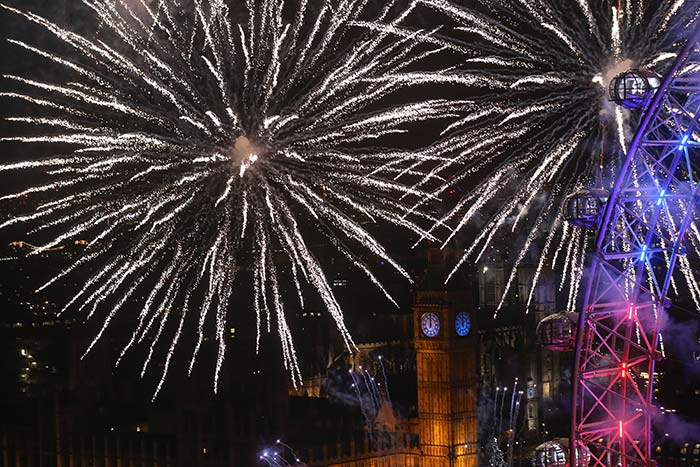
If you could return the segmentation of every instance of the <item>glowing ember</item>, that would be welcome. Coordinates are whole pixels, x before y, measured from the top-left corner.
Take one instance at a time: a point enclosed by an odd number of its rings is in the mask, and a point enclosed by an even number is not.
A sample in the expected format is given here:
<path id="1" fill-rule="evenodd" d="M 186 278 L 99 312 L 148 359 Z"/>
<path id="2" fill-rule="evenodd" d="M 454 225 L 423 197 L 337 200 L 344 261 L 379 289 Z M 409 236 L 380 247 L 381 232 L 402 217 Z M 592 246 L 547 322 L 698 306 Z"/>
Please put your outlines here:
<path id="1" fill-rule="evenodd" d="M 251 142 L 246 136 L 242 135 L 236 138 L 235 141 L 234 146 L 231 152 L 233 161 L 235 166 L 239 167 L 239 175 L 242 177 L 246 171 L 257 161 L 261 154 L 265 152 L 265 148 L 258 147 Z"/>

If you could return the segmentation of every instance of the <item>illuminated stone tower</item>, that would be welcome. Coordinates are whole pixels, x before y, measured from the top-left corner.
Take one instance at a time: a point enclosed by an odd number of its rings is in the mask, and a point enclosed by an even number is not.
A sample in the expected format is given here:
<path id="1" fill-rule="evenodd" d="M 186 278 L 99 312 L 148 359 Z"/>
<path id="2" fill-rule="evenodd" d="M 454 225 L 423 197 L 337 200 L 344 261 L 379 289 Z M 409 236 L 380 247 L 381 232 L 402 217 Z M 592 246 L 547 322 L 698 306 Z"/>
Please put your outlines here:
<path id="1" fill-rule="evenodd" d="M 477 397 L 476 338 L 472 323 L 475 317 L 468 287 L 464 284 L 455 285 L 456 291 L 447 291 L 443 285 L 445 270 L 442 254 L 431 249 L 429 260 L 430 267 L 416 294 L 414 309 L 415 346 L 417 363 L 419 431 L 421 454 L 421 467 L 477 467 Z"/>

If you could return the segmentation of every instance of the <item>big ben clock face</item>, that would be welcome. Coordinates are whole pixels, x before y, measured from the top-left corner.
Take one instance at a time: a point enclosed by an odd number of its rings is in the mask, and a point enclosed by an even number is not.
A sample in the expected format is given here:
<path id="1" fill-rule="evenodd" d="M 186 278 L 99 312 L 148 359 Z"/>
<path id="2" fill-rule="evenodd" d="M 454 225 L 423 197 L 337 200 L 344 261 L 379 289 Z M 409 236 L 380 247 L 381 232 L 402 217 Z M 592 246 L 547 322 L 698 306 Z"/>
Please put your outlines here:
<path id="1" fill-rule="evenodd" d="M 424 335 L 428 337 L 435 337 L 439 333 L 440 327 L 440 321 L 438 316 L 434 313 L 430 312 L 425 312 L 421 317 L 421 329 Z"/>
<path id="2" fill-rule="evenodd" d="M 460 312 L 456 315 L 455 322 L 455 329 L 457 334 L 462 337 L 466 336 L 470 332 L 471 328 L 471 321 L 468 312 Z"/>

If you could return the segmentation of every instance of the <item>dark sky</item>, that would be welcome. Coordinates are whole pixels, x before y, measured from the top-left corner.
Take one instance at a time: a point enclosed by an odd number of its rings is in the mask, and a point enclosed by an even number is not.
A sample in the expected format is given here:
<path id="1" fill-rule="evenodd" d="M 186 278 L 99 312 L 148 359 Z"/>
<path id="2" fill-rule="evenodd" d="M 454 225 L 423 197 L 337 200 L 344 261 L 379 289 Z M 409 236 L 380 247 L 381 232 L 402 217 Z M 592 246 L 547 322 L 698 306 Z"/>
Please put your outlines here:
<path id="1" fill-rule="evenodd" d="M 336 263 L 331 248 L 322 248 L 318 252 L 328 268 L 329 277 L 350 278 L 349 288 L 339 291 L 338 296 L 346 312 L 350 328 L 361 340 L 363 331 L 370 333 L 374 330 L 363 321 L 377 314 L 398 312 L 375 288 L 369 287 L 366 280 L 340 262 Z M 45 261 L 22 260 L 10 263 L 0 263 L 0 281 L 5 294 L 19 294 L 37 300 L 31 290 L 68 264 L 68 259 L 57 255 Z M 61 82 L 67 78 L 64 69 L 36 56 L 2 39 L 0 43 L 0 75 L 11 74 L 49 82 Z M 10 0 L 8 4 L 32 11 L 62 24 L 68 23 L 80 30 L 91 26 L 77 0 L 57 1 L 53 0 L 25 2 Z M 61 50 L 61 46 L 55 38 L 39 27 L 16 15 L 0 9 L 0 35 L 23 41 L 50 50 Z M 249 288 L 237 289 L 233 307 L 245 311 L 231 314 L 231 326 L 243 331 L 238 333 L 245 344 L 238 348 L 234 345 L 231 349 L 234 359 L 246 354 L 251 348 L 252 331 Z M 65 151 L 69 148 L 41 144 L 25 144 L 0 141 L 0 156 L 3 162 L 44 157 Z M 22 135 L 32 129 L 3 119 L 8 116 L 35 115 L 36 108 L 15 99 L 3 98 L 0 102 L 0 137 Z M 401 232 L 397 234 L 385 234 L 379 231 L 378 235 L 398 257 L 399 261 L 410 269 L 420 268 L 421 261 L 409 247 L 413 240 Z M 409 282 L 391 273 L 386 273 L 388 265 L 376 264 L 376 271 L 389 290 L 397 296 L 402 312 L 410 312 L 412 286 Z M 0 196 L 41 182 L 41 175 L 35 171 L 1 176 L 0 181 Z M 87 277 L 83 274 L 61 286 L 54 292 L 48 292 L 46 297 L 57 304 L 64 303 Z M 30 240 L 22 228 L 0 230 L 0 257 L 13 255 L 13 250 L 7 246 L 11 241 Z M 0 219 L 6 219 L 31 209 L 31 199 L 9 203 L 0 201 Z M 323 337 L 333 343 L 338 337 L 332 323 L 324 317 L 321 333 L 332 337 Z M 9 80 L 0 80 L 0 89 L 4 92 L 22 91 L 27 89 Z M 279 351 L 279 343 L 273 331 L 273 336 L 266 344 L 275 360 Z M 314 348 L 315 343 L 301 337 L 297 342 L 302 351 Z M 86 328 L 85 336 L 95 332 L 95 322 Z M 321 304 L 311 297 L 309 306 L 321 309 Z M 304 324 L 293 318 L 293 322 L 300 331 Z M 292 315 L 297 311 L 290 307 Z M 132 312 L 138 311 L 135 304 Z M 406 144 L 405 137 L 400 143 Z"/>

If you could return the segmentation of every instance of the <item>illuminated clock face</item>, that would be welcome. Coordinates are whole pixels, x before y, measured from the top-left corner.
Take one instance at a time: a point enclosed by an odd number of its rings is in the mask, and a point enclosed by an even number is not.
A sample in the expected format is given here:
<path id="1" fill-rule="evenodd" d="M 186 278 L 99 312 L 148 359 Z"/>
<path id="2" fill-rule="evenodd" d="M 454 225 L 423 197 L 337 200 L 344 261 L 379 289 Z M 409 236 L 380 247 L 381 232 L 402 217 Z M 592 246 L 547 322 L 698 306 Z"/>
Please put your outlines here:
<path id="1" fill-rule="evenodd" d="M 470 331 L 471 327 L 471 321 L 468 312 L 460 312 L 456 315 L 455 322 L 455 329 L 458 335 L 463 337 L 467 335 Z"/>
<path id="2" fill-rule="evenodd" d="M 440 329 L 440 322 L 439 318 L 436 314 L 431 312 L 427 312 L 422 315 L 421 320 L 421 329 L 425 336 L 430 337 L 435 337 L 438 333 Z"/>

